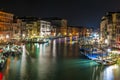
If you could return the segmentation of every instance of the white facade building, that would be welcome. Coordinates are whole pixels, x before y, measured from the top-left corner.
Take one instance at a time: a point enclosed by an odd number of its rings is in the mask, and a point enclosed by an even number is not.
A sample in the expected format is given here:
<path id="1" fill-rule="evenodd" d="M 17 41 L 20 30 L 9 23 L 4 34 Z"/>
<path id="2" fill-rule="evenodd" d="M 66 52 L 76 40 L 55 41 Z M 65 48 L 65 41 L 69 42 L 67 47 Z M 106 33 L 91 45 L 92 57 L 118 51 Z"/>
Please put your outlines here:
<path id="1" fill-rule="evenodd" d="M 47 37 L 51 35 L 51 31 L 52 27 L 50 22 L 46 21 L 40 20 L 40 36 Z"/>

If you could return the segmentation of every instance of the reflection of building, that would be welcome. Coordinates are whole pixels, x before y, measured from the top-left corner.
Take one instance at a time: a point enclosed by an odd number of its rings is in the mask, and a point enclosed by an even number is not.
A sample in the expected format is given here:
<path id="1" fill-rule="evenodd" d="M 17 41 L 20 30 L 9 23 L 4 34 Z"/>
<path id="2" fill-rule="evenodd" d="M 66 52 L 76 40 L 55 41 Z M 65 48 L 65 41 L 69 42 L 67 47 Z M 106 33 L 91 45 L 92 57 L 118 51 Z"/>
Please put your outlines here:
<path id="1" fill-rule="evenodd" d="M 106 41 L 106 44 L 111 45 L 109 44 L 114 44 L 115 42 L 119 43 L 120 41 L 120 12 L 109 12 L 104 16 L 103 15 L 102 20 L 100 25 L 100 29 L 101 35 L 100 33 L 101 38 L 105 44 Z"/>
<path id="2" fill-rule="evenodd" d="M 13 14 L 1 11 L 0 12 L 0 39 L 5 41 L 12 37 L 12 29 L 13 17 L 14 15 Z"/>

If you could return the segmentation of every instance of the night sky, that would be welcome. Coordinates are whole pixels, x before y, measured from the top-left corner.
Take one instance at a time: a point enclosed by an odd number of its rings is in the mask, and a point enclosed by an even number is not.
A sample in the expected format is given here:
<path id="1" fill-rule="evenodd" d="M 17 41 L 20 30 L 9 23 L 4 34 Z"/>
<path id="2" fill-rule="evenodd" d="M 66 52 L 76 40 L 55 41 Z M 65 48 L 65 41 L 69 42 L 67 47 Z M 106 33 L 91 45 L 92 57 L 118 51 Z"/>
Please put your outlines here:
<path id="1" fill-rule="evenodd" d="M 80 26 L 95 27 L 99 27 L 100 21 L 102 16 L 105 15 L 106 12 L 120 11 L 120 0 L 0 0 L 0 8 L 8 11 L 9 12 L 13 13 L 17 16 L 34 16 L 42 18 L 47 17 L 58 17 L 67 19 L 69 24 L 73 26 Z"/>

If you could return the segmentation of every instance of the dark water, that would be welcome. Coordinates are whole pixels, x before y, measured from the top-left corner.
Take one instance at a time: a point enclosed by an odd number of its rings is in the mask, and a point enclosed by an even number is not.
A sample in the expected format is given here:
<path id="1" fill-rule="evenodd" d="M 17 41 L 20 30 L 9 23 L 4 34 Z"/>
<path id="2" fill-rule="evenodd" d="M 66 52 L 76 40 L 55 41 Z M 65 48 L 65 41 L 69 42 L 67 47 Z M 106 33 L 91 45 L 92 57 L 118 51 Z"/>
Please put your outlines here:
<path id="1" fill-rule="evenodd" d="M 119 65 L 115 65 L 107 67 L 101 66 L 94 62 L 94 61 L 83 59 L 79 56 L 79 50 L 78 43 L 76 42 L 68 42 L 61 39 L 57 39 L 59 40 L 50 41 L 50 43 L 42 44 L 36 44 L 38 43 L 32 44 L 27 44 L 26 47 L 29 53 L 26 54 L 24 51 L 26 50 L 24 49 L 23 49 L 23 53 L 21 56 L 17 57 L 9 57 L 7 61 L 6 66 L 0 73 L 0 80 L 120 80 L 120 69 Z M 22 47 L 24 48 L 25 46 Z"/>

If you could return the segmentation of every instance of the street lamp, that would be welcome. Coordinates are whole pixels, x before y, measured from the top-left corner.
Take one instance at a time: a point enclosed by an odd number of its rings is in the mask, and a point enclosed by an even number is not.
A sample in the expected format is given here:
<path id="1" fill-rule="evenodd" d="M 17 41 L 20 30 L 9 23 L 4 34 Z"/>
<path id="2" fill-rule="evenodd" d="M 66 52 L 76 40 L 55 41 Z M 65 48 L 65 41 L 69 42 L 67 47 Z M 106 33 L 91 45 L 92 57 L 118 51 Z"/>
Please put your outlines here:
<path id="1" fill-rule="evenodd" d="M 111 49 L 109 48 L 106 50 L 109 52 L 111 52 Z"/>
<path id="2" fill-rule="evenodd" d="M 107 56 L 109 56 L 109 54 L 111 51 L 111 49 L 109 47 L 107 50 Z"/>
<path id="3" fill-rule="evenodd" d="M 25 37 L 25 34 L 22 35 L 24 40 Z"/>
<path id="4" fill-rule="evenodd" d="M 64 35 L 66 36 L 67 33 L 65 31 Z"/>
<path id="5" fill-rule="evenodd" d="M 37 34 L 32 34 L 35 36 Z"/>
<path id="6" fill-rule="evenodd" d="M 6 35 L 6 38 L 8 42 L 9 36 L 10 35 Z"/>
<path id="7" fill-rule="evenodd" d="M 7 40 L 9 37 L 9 35 L 6 35 Z"/>
<path id="8" fill-rule="evenodd" d="M 23 37 L 25 37 L 25 34 L 23 34 Z"/>

